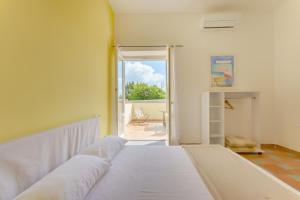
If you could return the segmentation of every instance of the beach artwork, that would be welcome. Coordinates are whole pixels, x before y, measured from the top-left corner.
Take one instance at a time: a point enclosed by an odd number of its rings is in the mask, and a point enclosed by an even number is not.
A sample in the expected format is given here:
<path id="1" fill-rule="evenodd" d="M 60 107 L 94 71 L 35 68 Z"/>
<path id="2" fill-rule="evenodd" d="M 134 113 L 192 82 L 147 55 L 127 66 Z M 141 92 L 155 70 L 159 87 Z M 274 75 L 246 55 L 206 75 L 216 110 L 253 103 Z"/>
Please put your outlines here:
<path id="1" fill-rule="evenodd" d="M 211 59 L 211 87 L 232 87 L 234 83 L 234 56 L 212 56 Z"/>

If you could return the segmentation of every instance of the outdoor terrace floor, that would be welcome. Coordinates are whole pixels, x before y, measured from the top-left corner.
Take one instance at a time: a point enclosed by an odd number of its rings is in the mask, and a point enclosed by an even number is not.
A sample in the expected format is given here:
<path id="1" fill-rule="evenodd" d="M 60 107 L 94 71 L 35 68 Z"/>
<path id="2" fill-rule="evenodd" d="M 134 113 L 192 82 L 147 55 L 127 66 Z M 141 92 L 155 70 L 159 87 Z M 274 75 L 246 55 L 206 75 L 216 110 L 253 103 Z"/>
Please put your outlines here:
<path id="1" fill-rule="evenodd" d="M 123 137 L 127 139 L 128 140 L 165 140 L 167 139 L 166 128 L 163 124 L 163 122 L 161 121 L 149 121 L 145 122 L 132 122 L 127 125 L 125 129 L 125 133 Z"/>

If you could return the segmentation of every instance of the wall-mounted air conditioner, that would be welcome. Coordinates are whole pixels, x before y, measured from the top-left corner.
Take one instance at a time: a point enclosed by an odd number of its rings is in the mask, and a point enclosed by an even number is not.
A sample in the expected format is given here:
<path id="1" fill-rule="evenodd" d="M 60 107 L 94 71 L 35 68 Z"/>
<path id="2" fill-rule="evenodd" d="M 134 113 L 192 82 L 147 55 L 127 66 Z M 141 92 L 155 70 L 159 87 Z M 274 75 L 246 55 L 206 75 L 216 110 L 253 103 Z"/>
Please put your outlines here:
<path id="1" fill-rule="evenodd" d="M 203 19 L 203 29 L 208 30 L 228 30 L 235 29 L 239 23 L 239 18 L 236 16 L 212 16 L 205 16 Z"/>

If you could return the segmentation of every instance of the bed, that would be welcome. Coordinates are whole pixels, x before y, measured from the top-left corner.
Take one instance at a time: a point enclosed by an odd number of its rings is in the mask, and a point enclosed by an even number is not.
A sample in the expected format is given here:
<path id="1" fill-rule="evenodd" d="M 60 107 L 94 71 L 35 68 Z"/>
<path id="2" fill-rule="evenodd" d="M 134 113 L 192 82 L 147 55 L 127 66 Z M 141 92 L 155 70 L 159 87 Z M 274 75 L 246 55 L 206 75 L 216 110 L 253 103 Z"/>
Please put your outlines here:
<path id="1" fill-rule="evenodd" d="M 43 181 L 58 171 L 63 177 L 69 172 L 67 167 L 72 167 L 73 173 L 69 182 L 64 183 L 71 193 L 75 190 L 69 186 L 73 184 L 77 190 L 81 190 L 81 175 L 72 166 L 83 167 L 85 162 L 81 162 L 82 157 L 90 164 L 86 166 L 101 171 L 101 177 L 93 182 L 83 180 L 83 183 L 87 183 L 91 186 L 85 189 L 85 194 L 77 198 L 56 198 L 66 200 L 197 200 L 296 200 L 300 200 L 300 193 L 266 172 L 247 161 L 231 151 L 219 146 L 175 146 L 123 146 L 109 163 L 100 161 L 96 156 L 86 156 L 79 153 L 95 143 L 99 134 L 99 118 L 93 118 L 47 131 L 0 145 L 0 200 L 8 200 L 20 197 L 26 192 L 37 189 L 36 185 L 43 186 Z M 106 171 L 98 166 L 92 167 L 93 163 L 101 163 L 107 167 Z M 70 165 L 72 160 L 76 165 Z M 57 199 L 48 197 L 43 199 Z M 18 177 L 13 173 L 18 172 Z M 76 179 L 80 183 L 76 185 Z M 62 187 L 57 187 L 64 191 Z"/>
<path id="2" fill-rule="evenodd" d="M 88 200 L 173 200 L 212 200 L 213 198 L 200 176 L 185 152 L 181 147 L 151 146 L 126 146 L 114 159 L 111 167 L 107 174 L 94 187 L 86 198 Z"/>
<path id="3" fill-rule="evenodd" d="M 182 147 L 153 146 L 125 146 L 113 159 L 108 170 L 100 180 L 96 182 L 87 194 L 84 199 L 89 200 L 180 200 L 184 199 L 193 200 L 210 200 L 214 199 L 200 176 Z M 0 145 L 0 200 L 7 200 L 14 199 L 15 197 L 23 199 L 23 194 L 30 190 L 52 174 L 79 154 L 83 150 L 95 142 L 99 136 L 99 118 L 93 118 L 53 129 L 7 143 Z M 75 200 L 69 198 L 63 200 Z M 17 172 L 16 179 L 14 173 Z"/>

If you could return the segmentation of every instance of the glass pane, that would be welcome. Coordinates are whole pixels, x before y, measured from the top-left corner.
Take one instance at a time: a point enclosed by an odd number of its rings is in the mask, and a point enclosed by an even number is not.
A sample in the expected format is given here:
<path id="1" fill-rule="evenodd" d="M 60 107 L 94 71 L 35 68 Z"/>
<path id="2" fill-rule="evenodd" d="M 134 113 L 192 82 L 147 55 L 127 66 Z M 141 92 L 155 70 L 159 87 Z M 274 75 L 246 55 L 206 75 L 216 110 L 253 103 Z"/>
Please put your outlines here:
<path id="1" fill-rule="evenodd" d="M 166 60 L 161 60 L 159 61 L 125 61 L 125 75 L 126 79 L 125 86 L 125 94 L 127 100 L 156 100 L 160 99 L 162 100 L 166 99 Z"/>
<path id="2" fill-rule="evenodd" d="M 118 135 L 120 136 L 124 135 L 124 106 L 123 89 L 123 61 L 119 60 L 118 63 Z"/>
<path id="3" fill-rule="evenodd" d="M 167 120 L 168 122 L 167 103 L 166 99 L 167 97 L 167 60 L 153 60 L 151 61 L 124 61 L 125 71 L 125 103 L 124 120 L 125 128 L 124 137 L 129 140 L 137 140 L 162 141 L 167 139 Z"/>

